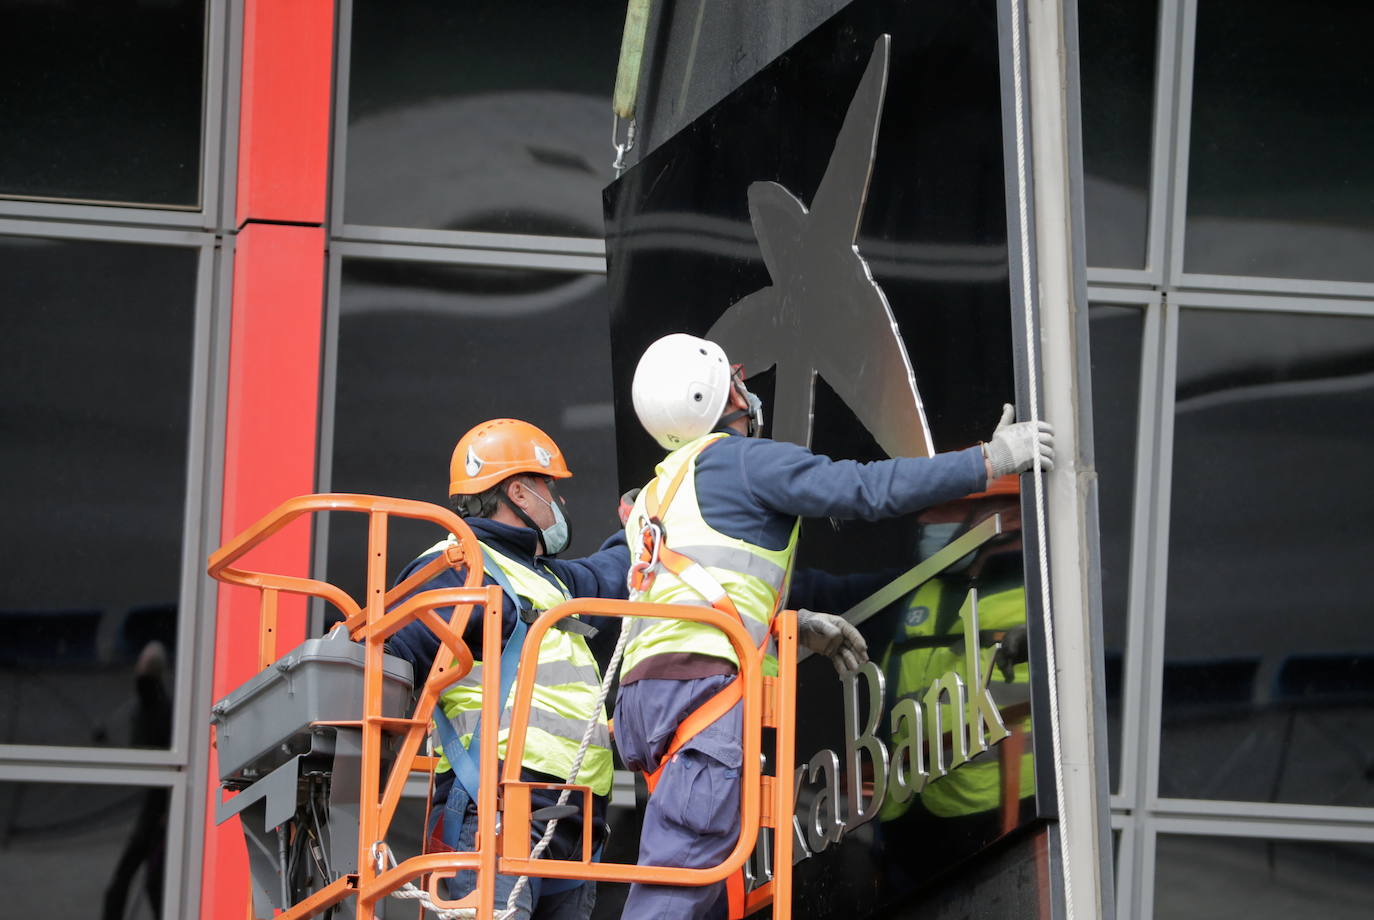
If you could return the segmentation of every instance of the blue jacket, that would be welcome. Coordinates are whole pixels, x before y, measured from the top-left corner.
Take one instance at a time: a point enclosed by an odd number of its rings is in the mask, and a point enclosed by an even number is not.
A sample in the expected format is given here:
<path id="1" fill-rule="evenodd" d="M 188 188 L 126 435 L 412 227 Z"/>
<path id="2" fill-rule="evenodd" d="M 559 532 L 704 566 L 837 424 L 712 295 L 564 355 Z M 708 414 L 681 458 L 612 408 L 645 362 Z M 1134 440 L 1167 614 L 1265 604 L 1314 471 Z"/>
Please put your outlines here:
<path id="1" fill-rule="evenodd" d="M 979 446 L 926 458 L 901 458 L 865 463 L 849 460 L 834 460 L 792 443 L 740 436 L 731 430 L 730 436 L 713 443 L 696 458 L 695 485 L 698 503 L 706 523 L 719 532 L 768 549 L 784 548 L 797 517 L 828 517 L 845 520 L 878 520 L 910 513 L 984 489 L 987 475 Z M 803 569 L 795 571 L 786 606 L 839 613 L 893 578 L 899 571 L 843 576 Z"/>
<path id="2" fill-rule="evenodd" d="M 571 597 L 627 598 L 626 575 L 629 564 L 629 554 L 622 531 L 611 534 L 596 553 L 580 559 L 566 560 L 536 555 L 538 536 L 532 529 L 475 517 L 465 519 L 475 536 L 501 553 L 545 576 L 551 571 L 571 592 Z M 415 621 L 398 631 L 387 643 L 388 652 L 411 662 L 418 680 L 428 673 L 440 645 L 438 638 L 420 622 Z M 481 627 L 482 605 L 475 605 L 461 634 L 477 661 L 482 657 Z M 462 587 L 467 571 L 446 568 L 415 591 L 446 587 Z M 517 614 L 503 595 L 502 636 L 507 638 L 514 628 Z M 397 577 L 397 584 L 434 558 L 435 552 L 422 555 L 410 563 Z M 599 628 L 608 626 L 614 631 L 618 621 L 584 617 Z M 439 615 L 447 621 L 452 617 L 453 607 L 438 608 Z M 487 574 L 483 584 L 494 585 L 496 581 Z"/>

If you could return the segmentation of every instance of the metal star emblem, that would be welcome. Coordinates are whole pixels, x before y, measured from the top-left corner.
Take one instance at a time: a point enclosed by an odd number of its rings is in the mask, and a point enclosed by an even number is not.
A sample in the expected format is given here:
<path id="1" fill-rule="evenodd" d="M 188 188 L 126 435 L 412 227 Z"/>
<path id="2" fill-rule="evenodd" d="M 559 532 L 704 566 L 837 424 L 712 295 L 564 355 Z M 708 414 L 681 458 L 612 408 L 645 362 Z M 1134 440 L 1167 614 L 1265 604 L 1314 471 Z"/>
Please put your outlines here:
<path id="1" fill-rule="evenodd" d="M 880 36 L 847 113 L 828 164 L 809 209 L 782 185 L 768 180 L 751 183 L 747 192 L 751 221 L 773 284 L 748 295 L 729 307 L 706 334 L 752 373 L 777 366 L 772 437 L 810 446 L 815 377 L 819 372 L 890 456 L 930 456 L 933 446 L 911 364 L 886 298 L 855 244 L 870 182 L 886 84 L 891 37 Z"/>

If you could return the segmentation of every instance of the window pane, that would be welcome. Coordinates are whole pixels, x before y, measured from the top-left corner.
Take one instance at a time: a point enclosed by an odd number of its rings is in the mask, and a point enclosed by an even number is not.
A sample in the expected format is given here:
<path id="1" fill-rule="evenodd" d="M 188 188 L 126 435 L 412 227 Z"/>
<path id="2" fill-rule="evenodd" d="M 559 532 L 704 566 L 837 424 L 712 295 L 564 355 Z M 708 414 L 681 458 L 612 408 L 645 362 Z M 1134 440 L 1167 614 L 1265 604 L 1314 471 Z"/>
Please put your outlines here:
<path id="1" fill-rule="evenodd" d="M 331 490 L 385 494 L 447 505 L 448 463 L 456 440 L 470 427 L 489 418 L 512 417 L 526 420 L 545 430 L 561 447 L 574 476 L 559 486 L 567 501 L 573 541 L 564 558 L 589 554 L 619 527 L 610 382 L 606 283 L 604 276 L 541 271 L 510 270 L 348 258 L 343 264 Z M 367 527 L 362 515 L 335 515 L 330 524 L 330 579 L 360 596 Z M 396 524 L 390 575 L 441 536 L 433 526 Z"/>
<path id="2" fill-rule="evenodd" d="M 0 67 L 0 194 L 191 207 L 200 204 L 200 151 L 204 90 L 205 0 L 160 0 L 154 3 L 86 3 L 78 5 L 0 0 L 0 29 L 7 39 Z"/>
<path id="3" fill-rule="evenodd" d="M 1144 312 L 1139 308 L 1092 304 L 1090 311 L 1093 408 L 1093 440 L 1099 483 L 1098 493 L 1104 640 L 1107 685 L 1109 742 L 1114 790 L 1119 779 L 1121 682 L 1126 635 L 1137 427 Z"/>
<path id="4" fill-rule="evenodd" d="M 1304 6 L 1298 16 L 1291 5 L 1274 0 L 1242 4 L 1204 0 L 1198 9 L 1186 234 L 1185 269 L 1193 272 L 1374 281 L 1374 261 L 1367 256 L 1374 241 L 1374 177 L 1367 166 L 1374 157 L 1374 109 L 1368 103 L 1374 84 L 1366 37 L 1374 27 L 1374 5 L 1325 0 Z"/>
<path id="5" fill-rule="evenodd" d="M 356 0 L 353 7 L 345 218 L 349 223 L 602 238 L 601 188 L 613 178 L 610 104 L 625 13 L 624 1 L 594 0 L 572 3 L 423 0 Z"/>
<path id="6" fill-rule="evenodd" d="M 5 892 L 5 915 L 9 918 L 118 916 L 127 920 L 157 920 L 161 915 L 170 791 L 166 787 L 0 782 L 0 813 L 4 819 L 5 834 L 0 838 L 0 888 Z"/>
<path id="7" fill-rule="evenodd" d="M 1158 0 L 1103 0 L 1078 5 L 1087 261 L 1090 266 L 1141 269 L 1146 267 L 1148 220 L 1155 83 Z"/>
<path id="8" fill-rule="evenodd" d="M 183 527 L 197 252 L 193 249 L 0 237 L 0 274 L 7 288 L 0 319 L 0 500 L 7 518 L 0 539 L 6 574 L 0 581 L 0 619 L 4 620 L 0 657 L 0 741 L 8 743 L 82 745 L 101 743 L 166 748 L 170 726 L 171 652 L 175 647 Z"/>
<path id="9" fill-rule="evenodd" d="M 1157 840 L 1154 904 L 1154 920 L 1226 920 L 1292 920 L 1299 917 L 1344 920 L 1369 917 L 1369 902 L 1374 893 L 1374 845 L 1326 842 L 1169 835 L 1160 835 Z"/>
<path id="10" fill-rule="evenodd" d="M 1374 805 L 1368 767 L 1374 752 L 1374 661 L 1368 636 L 1369 598 L 1374 595 L 1374 569 L 1369 563 L 1368 522 L 1374 518 L 1374 491 L 1368 487 L 1369 457 L 1374 450 L 1374 319 L 1187 310 L 1180 317 L 1169 551 L 1160 794 L 1170 796 L 1331 805 Z"/>

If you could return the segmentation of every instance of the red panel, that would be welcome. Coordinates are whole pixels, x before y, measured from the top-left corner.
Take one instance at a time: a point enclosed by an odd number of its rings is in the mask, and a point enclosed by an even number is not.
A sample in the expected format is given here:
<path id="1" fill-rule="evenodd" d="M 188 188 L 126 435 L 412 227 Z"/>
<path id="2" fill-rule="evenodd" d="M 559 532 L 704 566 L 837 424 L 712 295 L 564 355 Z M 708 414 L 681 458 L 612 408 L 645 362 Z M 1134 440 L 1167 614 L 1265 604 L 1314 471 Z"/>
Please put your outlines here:
<path id="1" fill-rule="evenodd" d="M 245 0 L 238 180 L 237 226 L 251 220 L 321 224 L 324 219 L 327 183 L 333 47 L 334 0 Z"/>
<path id="2" fill-rule="evenodd" d="M 326 239 L 321 228 L 250 223 L 238 236 L 235 258 L 228 377 L 222 540 L 237 534 L 288 498 L 314 491 Z M 244 920 L 249 884 L 245 844 L 237 818 L 214 827 L 214 800 L 218 795 L 218 766 L 212 749 L 208 783 L 211 793 L 204 860 L 201 918 Z M 217 607 L 213 693 L 217 700 L 257 672 L 257 595 L 248 588 L 220 586 Z M 250 567 L 295 574 L 309 572 L 309 528 L 293 525 L 244 560 Z M 279 611 L 278 648 L 284 652 L 305 637 L 305 606 L 302 599 L 283 597 Z"/>

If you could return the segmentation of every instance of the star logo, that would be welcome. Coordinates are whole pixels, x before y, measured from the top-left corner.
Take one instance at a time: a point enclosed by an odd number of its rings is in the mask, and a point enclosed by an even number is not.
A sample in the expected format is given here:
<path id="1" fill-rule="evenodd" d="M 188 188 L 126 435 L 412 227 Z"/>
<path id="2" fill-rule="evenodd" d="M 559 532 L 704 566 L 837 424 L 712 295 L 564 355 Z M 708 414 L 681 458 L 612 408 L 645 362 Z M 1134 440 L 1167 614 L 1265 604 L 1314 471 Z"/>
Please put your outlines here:
<path id="1" fill-rule="evenodd" d="M 891 36 L 880 36 L 847 112 L 829 163 L 809 208 L 783 186 L 773 181 L 753 182 L 747 192 L 751 221 L 773 284 L 748 295 L 728 308 L 705 335 L 753 372 L 776 366 L 772 437 L 810 446 L 816 374 L 823 377 L 890 456 L 931 456 L 933 445 L 911 364 L 883 290 L 874 280 L 856 242 L 870 181 L 886 84 Z"/>

